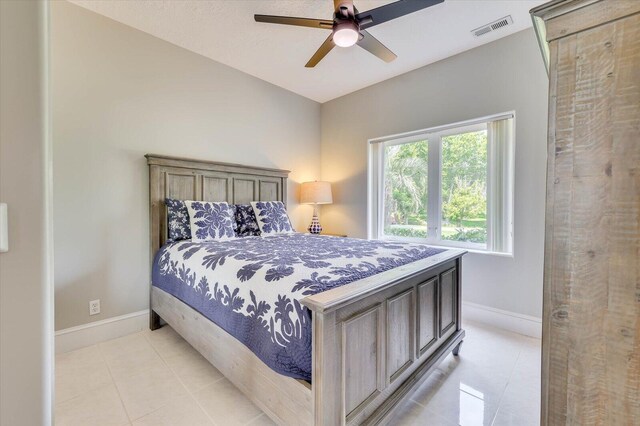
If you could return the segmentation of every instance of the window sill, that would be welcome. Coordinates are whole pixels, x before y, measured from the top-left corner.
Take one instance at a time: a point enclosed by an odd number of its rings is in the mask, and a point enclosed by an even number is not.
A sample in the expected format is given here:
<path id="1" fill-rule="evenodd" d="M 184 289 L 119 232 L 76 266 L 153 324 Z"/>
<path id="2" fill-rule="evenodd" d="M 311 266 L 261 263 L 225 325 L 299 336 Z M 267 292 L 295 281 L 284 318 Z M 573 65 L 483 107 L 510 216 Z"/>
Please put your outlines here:
<path id="1" fill-rule="evenodd" d="M 424 244 L 428 245 L 432 247 L 443 249 L 458 249 L 465 250 L 469 253 L 479 254 L 500 257 L 510 258 L 514 258 L 513 253 L 499 252 L 478 248 L 451 245 L 435 244 L 423 239 L 417 238 L 396 238 L 384 236 L 379 239 L 406 242 Z"/>
<path id="2" fill-rule="evenodd" d="M 513 253 L 498 252 L 480 249 L 467 248 L 463 247 L 449 246 L 437 245 L 425 243 L 433 247 L 445 249 L 461 249 L 465 250 L 470 253 L 486 255 L 501 257 L 510 258 L 514 258 Z"/>

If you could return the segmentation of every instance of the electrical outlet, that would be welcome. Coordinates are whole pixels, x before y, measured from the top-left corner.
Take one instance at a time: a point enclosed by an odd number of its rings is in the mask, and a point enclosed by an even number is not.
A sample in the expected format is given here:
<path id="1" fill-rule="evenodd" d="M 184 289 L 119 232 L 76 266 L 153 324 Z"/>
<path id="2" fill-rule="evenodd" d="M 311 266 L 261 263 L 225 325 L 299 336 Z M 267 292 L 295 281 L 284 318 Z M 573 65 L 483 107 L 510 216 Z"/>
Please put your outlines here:
<path id="1" fill-rule="evenodd" d="M 89 302 L 89 315 L 96 315 L 100 313 L 100 300 L 98 299 Z"/>

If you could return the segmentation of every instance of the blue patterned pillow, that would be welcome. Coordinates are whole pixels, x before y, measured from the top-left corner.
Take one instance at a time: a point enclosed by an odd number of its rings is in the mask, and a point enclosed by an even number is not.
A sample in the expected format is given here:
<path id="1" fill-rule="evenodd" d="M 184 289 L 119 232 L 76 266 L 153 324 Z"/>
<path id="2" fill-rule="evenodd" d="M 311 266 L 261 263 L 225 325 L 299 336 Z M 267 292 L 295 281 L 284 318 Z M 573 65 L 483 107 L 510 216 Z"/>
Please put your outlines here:
<path id="1" fill-rule="evenodd" d="M 236 235 L 240 237 L 249 236 L 260 236 L 260 231 L 252 205 L 235 205 L 235 220 L 237 228 L 236 229 Z"/>
<path id="2" fill-rule="evenodd" d="M 261 234 L 291 233 L 295 232 L 292 226 L 284 205 L 281 201 L 260 201 L 251 203 L 261 232 Z"/>
<path id="3" fill-rule="evenodd" d="M 170 241 L 176 241 L 188 239 L 191 239 L 189 215 L 187 207 L 184 201 L 167 198 L 164 200 L 167 207 L 168 239 Z"/>
<path id="4" fill-rule="evenodd" d="M 236 220 L 235 220 L 237 209 L 237 207 L 238 206 L 229 204 L 230 210 L 231 208 L 232 221 L 232 225 L 235 237 L 236 236 L 238 236 L 238 225 Z"/>
<path id="5" fill-rule="evenodd" d="M 236 238 L 233 226 L 234 219 L 232 207 L 225 202 L 185 201 L 189 214 L 192 241 L 224 240 Z"/>

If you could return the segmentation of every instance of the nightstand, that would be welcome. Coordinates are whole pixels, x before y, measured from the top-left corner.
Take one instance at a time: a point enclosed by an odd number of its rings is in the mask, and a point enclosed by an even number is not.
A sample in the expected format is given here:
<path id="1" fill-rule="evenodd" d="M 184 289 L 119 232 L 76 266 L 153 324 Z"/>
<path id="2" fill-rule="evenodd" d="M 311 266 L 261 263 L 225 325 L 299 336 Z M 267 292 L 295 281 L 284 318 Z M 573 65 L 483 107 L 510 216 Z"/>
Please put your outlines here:
<path id="1" fill-rule="evenodd" d="M 340 234 L 328 233 L 322 232 L 318 235 L 330 236 L 339 237 L 345 237 L 346 239 L 347 235 L 345 234 Z"/>

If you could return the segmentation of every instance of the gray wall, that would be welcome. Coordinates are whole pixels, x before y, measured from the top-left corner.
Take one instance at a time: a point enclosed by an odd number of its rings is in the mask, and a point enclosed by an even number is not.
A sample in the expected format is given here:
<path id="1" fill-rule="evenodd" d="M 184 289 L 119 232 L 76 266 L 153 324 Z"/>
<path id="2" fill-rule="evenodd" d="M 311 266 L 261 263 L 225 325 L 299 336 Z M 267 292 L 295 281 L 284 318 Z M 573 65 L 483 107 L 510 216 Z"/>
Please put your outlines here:
<path id="1" fill-rule="evenodd" d="M 311 206 L 297 206 L 298 182 L 319 178 L 320 132 L 320 105 L 314 102 L 191 52 L 66 2 L 52 2 L 52 92 L 53 106 L 56 330 L 142 310 L 148 307 L 150 266 L 148 208 L 148 171 L 143 154 L 152 153 L 290 169 L 289 208 L 295 225 L 302 230 L 311 215 Z M 101 298 L 102 314 L 88 317 L 88 300 Z"/>
<path id="2" fill-rule="evenodd" d="M 0 255 L 0 426 L 27 426 L 51 424 L 52 370 L 52 321 L 50 224 L 49 203 L 51 194 L 48 189 L 50 165 L 47 117 L 46 63 L 47 31 L 47 3 L 43 1 L 0 1 L 0 202 L 8 203 L 9 251 Z"/>
<path id="3" fill-rule="evenodd" d="M 322 105 L 322 179 L 334 182 L 334 205 L 323 207 L 322 222 L 328 232 L 343 232 L 353 236 L 367 237 L 367 139 L 431 127 L 508 111 L 516 110 L 516 137 L 514 247 L 514 258 L 483 254 L 468 254 L 464 260 L 464 300 L 504 310 L 537 317 L 541 317 L 546 154 L 547 92 L 548 81 L 533 30 L 527 30 L 350 94 Z"/>

